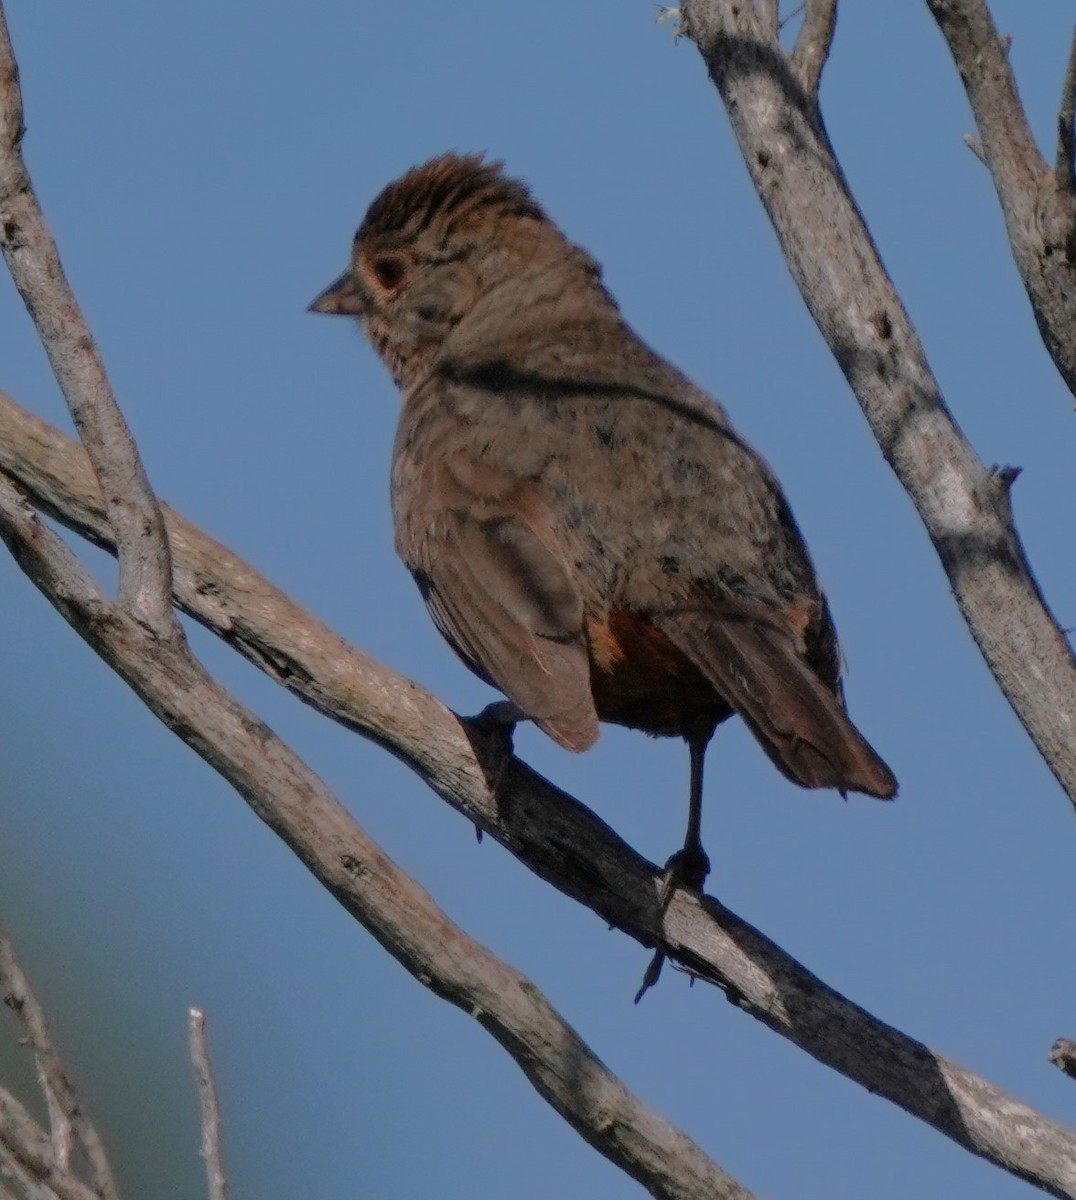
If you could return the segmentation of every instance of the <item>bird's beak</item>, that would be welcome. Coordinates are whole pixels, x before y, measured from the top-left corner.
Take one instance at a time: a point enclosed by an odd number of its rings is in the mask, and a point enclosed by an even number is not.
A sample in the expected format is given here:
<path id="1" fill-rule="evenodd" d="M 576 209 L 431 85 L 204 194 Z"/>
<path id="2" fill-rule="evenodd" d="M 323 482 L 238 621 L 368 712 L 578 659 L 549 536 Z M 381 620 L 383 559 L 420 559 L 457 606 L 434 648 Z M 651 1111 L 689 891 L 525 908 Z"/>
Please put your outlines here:
<path id="1" fill-rule="evenodd" d="M 351 270 L 345 272 L 316 297 L 308 308 L 310 312 L 335 315 L 362 316 L 364 309 L 361 295 L 356 285 Z"/>

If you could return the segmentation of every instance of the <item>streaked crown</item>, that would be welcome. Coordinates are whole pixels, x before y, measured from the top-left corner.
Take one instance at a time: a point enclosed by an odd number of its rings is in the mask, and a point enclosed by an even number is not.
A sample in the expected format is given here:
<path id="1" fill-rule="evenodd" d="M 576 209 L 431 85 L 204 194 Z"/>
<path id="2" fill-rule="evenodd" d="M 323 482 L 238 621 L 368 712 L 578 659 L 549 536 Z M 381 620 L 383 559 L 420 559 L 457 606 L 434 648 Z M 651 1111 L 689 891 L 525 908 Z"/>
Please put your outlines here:
<path id="1" fill-rule="evenodd" d="M 401 245 L 409 242 L 423 232 L 435 227 L 444 242 L 459 228 L 479 221 L 486 216 L 520 216 L 545 221 L 547 217 L 524 183 L 506 176 L 499 162 L 484 163 L 481 156 L 447 153 L 411 169 L 385 187 L 372 203 L 356 235 L 356 244 L 375 242 L 388 245 Z"/>

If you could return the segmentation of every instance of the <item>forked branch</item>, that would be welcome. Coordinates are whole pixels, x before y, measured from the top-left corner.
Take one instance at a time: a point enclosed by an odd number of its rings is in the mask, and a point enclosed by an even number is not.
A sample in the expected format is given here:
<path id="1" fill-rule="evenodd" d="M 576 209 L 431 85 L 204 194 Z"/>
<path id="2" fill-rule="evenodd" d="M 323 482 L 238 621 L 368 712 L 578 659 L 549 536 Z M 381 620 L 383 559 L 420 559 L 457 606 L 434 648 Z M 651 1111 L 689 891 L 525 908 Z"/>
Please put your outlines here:
<path id="1" fill-rule="evenodd" d="M 380 850 L 308 766 L 261 722 L 203 671 L 182 643 L 158 640 L 145 625 L 108 600 L 63 541 L 42 523 L 7 477 L 0 473 L 0 534 L 22 569 L 78 633 L 127 682 L 152 711 L 240 793 L 258 817 L 277 833 L 339 902 L 419 981 L 475 1018 L 507 1050 L 542 1097 L 592 1145 L 656 1196 L 679 1200 L 750 1200 L 751 1194 L 716 1165 L 688 1137 L 642 1103 L 603 1064 L 532 983 L 455 926 L 424 891 Z"/>
<path id="2" fill-rule="evenodd" d="M 684 0 L 685 31 L 695 41 L 724 102 L 752 180 L 772 222 L 801 295 L 856 396 L 883 453 L 915 505 L 942 562 L 965 621 L 1003 693 L 1072 802 L 1076 805 L 1076 662 L 1064 634 L 1043 599 L 1013 522 L 1006 477 L 992 473 L 976 456 L 948 410 L 911 321 L 883 265 L 809 95 L 785 52 L 757 34 L 753 9 L 735 0 Z M 937 9 L 975 8 L 971 0 L 937 0 Z M 980 128 L 988 161 L 992 155 L 992 126 Z M 996 44 L 990 51 L 995 75 L 1005 57 Z M 1010 123 L 999 117 L 998 124 L 1015 136 Z M 1069 322 L 1069 348 L 1076 352 Z M 1076 277 L 1067 295 L 1076 297 Z"/>
<path id="3" fill-rule="evenodd" d="M 114 397 L 98 351 L 65 276 L 58 253 L 33 190 L 21 153 L 24 124 L 19 75 L 3 8 L 0 3 L 0 245 L 14 281 L 36 327 L 62 393 L 97 474 L 119 545 L 119 599 L 124 608 L 165 638 L 182 637 L 170 603 L 171 584 L 167 542 L 160 513 L 137 450 Z"/>
<path id="4" fill-rule="evenodd" d="M 487 756 L 485 741 L 421 687 L 364 656 L 232 553 L 164 506 L 176 569 L 176 603 L 304 701 L 389 750 L 457 810 L 500 842 L 529 869 L 647 947 L 659 946 L 694 973 L 721 988 L 740 1008 L 827 1065 L 930 1124 L 963 1147 L 1057 1195 L 1076 1197 L 1076 1135 L 868 1013 L 829 987 L 758 931 L 717 902 L 678 891 L 663 917 L 658 899 L 662 874 L 588 809 L 513 758 L 501 779 L 498 797 L 489 788 L 498 763 Z M 99 546 L 112 549 L 112 537 L 83 452 L 77 443 L 0 395 L 0 475 L 15 478 L 38 506 Z M 323 874 L 305 840 L 332 832 L 321 820 L 294 825 L 287 808 L 264 817 L 351 912 L 357 911 L 350 878 Z"/>
<path id="5" fill-rule="evenodd" d="M 94 1197 L 98 1200 L 120 1200 L 101 1137 L 82 1107 L 50 1035 L 43 1009 L 33 991 L 7 937 L 0 931 L 0 996 L 21 1022 L 36 1063 L 39 1084 L 46 1100 L 50 1129 L 47 1134 L 6 1090 L 0 1088 L 0 1170 L 11 1174 L 28 1197 Z M 71 1164 L 72 1148 L 82 1151 L 90 1170 L 92 1187 L 83 1182 Z"/>

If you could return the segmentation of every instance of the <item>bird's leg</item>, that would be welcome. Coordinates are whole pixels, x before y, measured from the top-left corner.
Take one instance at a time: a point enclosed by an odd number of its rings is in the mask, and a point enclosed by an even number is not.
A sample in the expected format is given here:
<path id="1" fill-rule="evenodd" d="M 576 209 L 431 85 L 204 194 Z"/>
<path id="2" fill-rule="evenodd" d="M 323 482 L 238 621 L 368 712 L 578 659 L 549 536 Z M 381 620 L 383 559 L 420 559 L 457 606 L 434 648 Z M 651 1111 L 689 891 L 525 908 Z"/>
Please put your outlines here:
<path id="1" fill-rule="evenodd" d="M 684 886 L 700 892 L 710 869 L 710 861 L 701 843 L 701 818 L 704 760 L 707 746 L 714 730 L 710 726 L 702 734 L 689 736 L 687 740 L 690 756 L 690 790 L 688 824 L 683 847 L 667 860 L 660 896 L 662 907 L 666 907 L 676 886 Z"/>
<path id="2" fill-rule="evenodd" d="M 713 724 L 686 736 L 690 757 L 690 788 L 688 824 L 683 847 L 667 860 L 659 894 L 660 909 L 663 916 L 677 887 L 682 886 L 701 892 L 703 884 L 710 870 L 710 861 L 701 843 L 701 816 L 704 760 L 706 749 L 714 730 Z M 645 992 L 658 981 L 666 956 L 660 948 L 652 957 L 634 1001 L 637 1005 Z"/>

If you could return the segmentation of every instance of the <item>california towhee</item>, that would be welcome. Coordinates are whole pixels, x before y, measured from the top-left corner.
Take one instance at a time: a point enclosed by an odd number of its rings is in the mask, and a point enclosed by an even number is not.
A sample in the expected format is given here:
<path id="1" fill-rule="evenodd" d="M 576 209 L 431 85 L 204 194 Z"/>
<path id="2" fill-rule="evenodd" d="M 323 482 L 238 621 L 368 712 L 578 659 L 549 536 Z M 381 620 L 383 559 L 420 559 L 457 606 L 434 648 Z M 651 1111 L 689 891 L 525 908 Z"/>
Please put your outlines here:
<path id="1" fill-rule="evenodd" d="M 829 787 L 891 799 L 896 778 L 846 716 L 840 681 L 840 656 L 832 618 L 792 512 L 767 464 L 734 432 L 723 409 L 638 338 L 603 285 L 599 264 L 565 237 L 522 185 L 478 157 L 446 154 L 406 173 L 376 197 L 356 235 L 351 264 L 312 304 L 312 311 L 356 316 L 404 394 L 391 471 L 396 544 L 442 634 L 470 668 L 509 697 L 515 715 L 529 717 L 562 746 L 580 752 L 597 740 L 599 719 L 686 741 L 692 758 L 689 820 L 684 849 L 671 859 L 665 881 L 701 886 L 709 867 L 699 836 L 703 757 L 716 725 L 738 712 L 781 773 L 803 787 Z"/>

